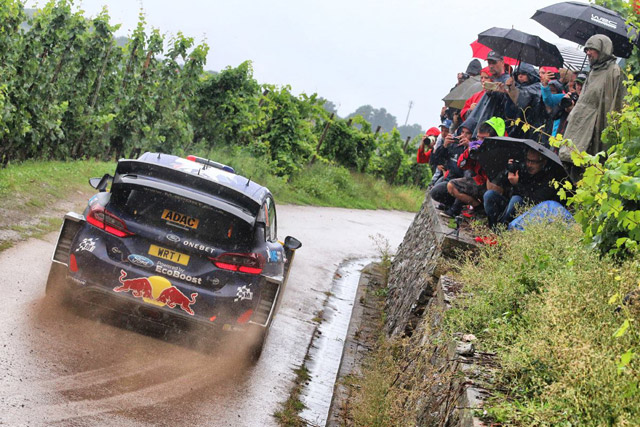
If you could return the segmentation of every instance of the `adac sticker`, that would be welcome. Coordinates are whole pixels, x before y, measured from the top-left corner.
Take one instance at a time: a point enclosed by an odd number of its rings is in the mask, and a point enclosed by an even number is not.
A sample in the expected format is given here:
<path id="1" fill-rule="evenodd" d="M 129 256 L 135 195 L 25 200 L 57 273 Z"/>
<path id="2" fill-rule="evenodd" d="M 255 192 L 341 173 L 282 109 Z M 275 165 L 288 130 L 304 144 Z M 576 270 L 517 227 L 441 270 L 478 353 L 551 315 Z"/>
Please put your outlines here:
<path id="1" fill-rule="evenodd" d="M 166 209 L 162 213 L 161 218 L 169 222 L 194 229 L 197 229 L 199 224 L 199 220 L 184 214 Z"/>
<path id="2" fill-rule="evenodd" d="M 75 251 L 75 252 L 84 251 L 93 252 L 96 246 L 96 242 L 100 239 L 96 238 L 84 238 Z"/>
<path id="3" fill-rule="evenodd" d="M 173 285 L 165 278 L 159 276 L 143 277 L 126 279 L 127 275 L 126 271 L 122 270 L 119 279 L 121 285 L 112 289 L 116 292 L 130 292 L 135 298 L 141 298 L 147 303 L 159 306 L 167 306 L 171 308 L 178 306 L 187 313 L 193 316 L 194 312 L 190 306 L 195 304 L 198 293 L 192 293 L 189 298 Z"/>
<path id="4" fill-rule="evenodd" d="M 251 290 L 245 285 L 237 288 L 237 292 L 236 296 L 237 296 L 234 300 L 234 302 L 236 302 L 244 300 L 252 300 L 253 298 L 253 294 Z"/>

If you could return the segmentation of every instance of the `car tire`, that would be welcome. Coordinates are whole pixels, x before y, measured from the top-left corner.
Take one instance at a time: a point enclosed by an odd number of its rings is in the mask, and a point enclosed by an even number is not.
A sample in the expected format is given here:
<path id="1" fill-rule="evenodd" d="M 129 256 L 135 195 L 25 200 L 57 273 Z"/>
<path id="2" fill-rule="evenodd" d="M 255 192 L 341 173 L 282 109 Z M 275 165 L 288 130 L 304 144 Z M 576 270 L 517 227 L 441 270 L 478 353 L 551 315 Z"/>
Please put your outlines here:
<path id="1" fill-rule="evenodd" d="M 67 268 L 65 265 L 53 262 L 50 269 L 45 288 L 45 294 L 47 298 L 56 299 L 60 300 L 62 302 L 67 302 L 68 298 L 67 275 Z"/>

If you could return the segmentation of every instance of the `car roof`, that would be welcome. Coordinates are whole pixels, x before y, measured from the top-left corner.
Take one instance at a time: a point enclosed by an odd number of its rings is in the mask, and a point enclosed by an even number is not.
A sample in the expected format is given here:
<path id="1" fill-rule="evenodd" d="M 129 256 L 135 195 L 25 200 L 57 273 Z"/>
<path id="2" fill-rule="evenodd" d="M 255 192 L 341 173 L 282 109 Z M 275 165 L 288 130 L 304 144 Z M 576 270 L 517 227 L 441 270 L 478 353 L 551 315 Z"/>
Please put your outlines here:
<path id="1" fill-rule="evenodd" d="M 137 159 L 121 159 L 118 163 L 116 174 L 131 174 L 147 176 L 181 185 L 185 185 L 231 203 L 237 204 L 249 211 L 255 217 L 266 197 L 272 195 L 267 188 L 258 184 L 243 176 L 228 171 L 176 156 L 167 154 L 146 152 Z"/>

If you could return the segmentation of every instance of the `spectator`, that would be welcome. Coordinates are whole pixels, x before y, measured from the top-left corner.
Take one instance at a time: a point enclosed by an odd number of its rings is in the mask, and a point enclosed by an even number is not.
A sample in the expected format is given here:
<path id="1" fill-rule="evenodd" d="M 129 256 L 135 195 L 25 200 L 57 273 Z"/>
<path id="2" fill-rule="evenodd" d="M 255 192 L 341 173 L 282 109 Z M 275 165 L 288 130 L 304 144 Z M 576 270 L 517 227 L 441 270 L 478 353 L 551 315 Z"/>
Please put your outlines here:
<path id="1" fill-rule="evenodd" d="M 426 132 L 421 141 L 417 154 L 417 163 L 429 163 L 433 148 L 435 147 L 437 137 L 440 135 L 440 131 L 435 127 L 430 127 Z M 425 153 L 425 149 L 428 144 L 429 149 Z"/>
<path id="2" fill-rule="evenodd" d="M 484 206 L 488 219 L 489 226 L 494 227 L 498 224 L 508 224 L 514 217 L 518 206 L 526 204 L 537 204 L 547 200 L 558 200 L 557 191 L 550 186 L 551 179 L 545 167 L 548 160 L 542 154 L 530 148 L 526 153 L 524 165 L 510 158 L 508 167 L 494 183 L 494 188 L 484 193 Z"/>
<path id="3" fill-rule="evenodd" d="M 447 186 L 447 190 L 451 196 L 460 201 L 460 203 L 454 204 L 445 214 L 453 217 L 461 213 L 455 209 L 461 205 L 470 205 L 475 212 L 482 203 L 483 195 L 487 188 L 486 184 L 488 180 L 487 175 L 478 163 L 473 159 L 472 152 L 480 146 L 486 137 L 504 136 L 505 130 L 505 123 L 503 119 L 497 117 L 493 117 L 478 127 L 477 140 L 469 143 L 465 151 L 459 156 L 457 165 L 460 169 L 471 172 L 463 177 L 450 180 Z"/>
<path id="4" fill-rule="evenodd" d="M 505 117 L 513 120 L 512 124 L 508 127 L 508 132 L 511 137 L 520 138 L 527 138 L 534 139 L 540 135 L 534 135 L 534 130 L 544 123 L 546 115 L 541 101 L 541 96 L 540 79 L 538 73 L 531 64 L 521 63 L 515 73 L 513 78 L 509 78 L 505 83 L 504 88 L 505 92 L 509 97 L 505 105 Z M 527 132 L 523 132 L 522 125 L 514 125 L 518 118 L 532 126 Z"/>
<path id="5" fill-rule="evenodd" d="M 439 182 L 435 184 L 431 190 L 430 195 L 433 200 L 440 202 L 439 209 L 444 210 L 448 210 L 454 203 L 456 199 L 450 195 L 447 189 L 448 180 L 463 177 L 463 172 L 457 165 L 458 158 L 468 145 L 472 136 L 472 132 L 476 125 L 474 119 L 467 119 L 457 130 L 458 135 L 449 134 L 445 139 L 443 145 L 435 152 L 437 168 L 443 172 L 444 176 Z"/>
<path id="6" fill-rule="evenodd" d="M 486 90 L 482 89 L 471 96 L 466 102 L 460 113 L 463 120 L 466 120 L 468 113 L 473 111 L 484 94 Z M 481 83 L 490 82 L 491 80 L 490 70 L 489 67 L 486 67 L 481 70 L 480 79 Z"/>
<path id="7" fill-rule="evenodd" d="M 446 119 L 440 124 L 440 134 L 437 139 L 435 146 L 432 153 L 435 153 L 443 144 L 446 137 L 449 133 L 450 128 L 452 124 L 452 120 Z M 437 168 L 436 157 L 435 155 L 431 155 L 429 162 L 430 166 L 434 172 L 430 186 L 433 187 L 443 176 L 443 171 Z"/>
<path id="8" fill-rule="evenodd" d="M 584 48 L 591 66 L 591 71 L 582 89 L 582 93 L 568 118 L 568 123 L 564 136 L 573 141 L 577 150 L 584 151 L 592 155 L 603 150 L 601 134 L 607 123 L 607 113 L 621 109 L 625 92 L 620 69 L 613 54 L 613 46 L 611 41 L 606 35 L 596 34 L 588 39 Z M 581 179 L 583 170 L 573 165 L 571 158 L 572 147 L 564 146 L 560 148 L 559 157 L 566 162 L 565 166 L 574 181 Z"/>
<path id="9" fill-rule="evenodd" d="M 475 109 L 469 114 L 467 120 L 472 119 L 477 123 L 483 123 L 491 117 L 504 117 L 504 108 L 506 100 L 506 95 L 504 89 L 500 90 L 500 84 L 504 84 L 510 76 L 505 73 L 503 56 L 492 50 L 487 56 L 492 82 L 483 82 L 483 89 L 486 91 L 478 103 Z M 477 132 L 474 128 L 474 134 Z"/>

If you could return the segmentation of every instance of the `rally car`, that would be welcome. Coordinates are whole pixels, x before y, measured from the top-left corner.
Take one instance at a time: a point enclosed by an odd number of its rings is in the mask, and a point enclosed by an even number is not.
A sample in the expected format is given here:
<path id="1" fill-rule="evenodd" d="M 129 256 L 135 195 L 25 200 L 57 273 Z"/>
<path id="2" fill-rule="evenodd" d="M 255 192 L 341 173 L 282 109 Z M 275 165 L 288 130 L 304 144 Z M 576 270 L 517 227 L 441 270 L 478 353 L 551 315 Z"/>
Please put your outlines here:
<path id="1" fill-rule="evenodd" d="M 284 289 L 295 251 L 302 245 L 297 239 L 288 236 L 282 244 L 278 239 L 275 201 L 268 189 L 234 172 L 231 167 L 195 156 L 185 158 L 159 153 L 145 153 L 137 159 L 119 160 L 113 177 L 92 178 L 90 182 L 99 192 L 90 199 L 83 215 L 71 212 L 66 215 L 58 238 L 46 287 L 47 295 L 60 295 L 65 302 L 93 309 L 104 308 L 166 327 L 182 329 L 197 325 L 209 330 L 240 332 L 249 330 L 258 331 L 259 338 L 253 350 L 258 355 Z"/>

